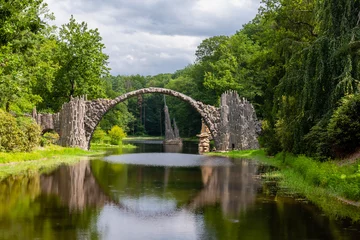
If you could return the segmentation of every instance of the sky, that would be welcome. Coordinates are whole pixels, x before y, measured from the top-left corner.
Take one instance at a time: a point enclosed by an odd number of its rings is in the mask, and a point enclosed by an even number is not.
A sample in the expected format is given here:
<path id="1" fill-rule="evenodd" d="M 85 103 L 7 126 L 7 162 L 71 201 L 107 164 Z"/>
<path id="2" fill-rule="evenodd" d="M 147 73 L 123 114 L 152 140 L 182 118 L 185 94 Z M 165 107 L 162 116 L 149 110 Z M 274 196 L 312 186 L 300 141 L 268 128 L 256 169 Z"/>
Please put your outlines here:
<path id="1" fill-rule="evenodd" d="M 102 42 L 106 45 L 105 53 L 109 55 L 109 64 L 111 75 L 131 75 L 135 74 L 146 75 L 155 75 L 161 73 L 172 73 L 194 62 L 196 48 L 204 39 L 218 35 L 232 35 L 246 23 L 254 19 L 261 0 L 43 0 L 48 4 L 50 12 L 54 13 L 56 20 L 52 23 L 58 26 L 67 23 L 72 14 L 77 22 L 86 22 L 91 29 L 97 28 L 103 38 Z"/>

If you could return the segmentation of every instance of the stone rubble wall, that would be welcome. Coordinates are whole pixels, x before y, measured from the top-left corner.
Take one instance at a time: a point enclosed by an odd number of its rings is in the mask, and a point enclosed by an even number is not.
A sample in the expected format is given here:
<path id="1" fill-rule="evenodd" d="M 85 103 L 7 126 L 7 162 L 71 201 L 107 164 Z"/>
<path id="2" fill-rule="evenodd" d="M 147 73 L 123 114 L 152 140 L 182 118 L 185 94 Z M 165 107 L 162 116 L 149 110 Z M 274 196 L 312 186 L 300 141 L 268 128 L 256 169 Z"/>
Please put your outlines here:
<path id="1" fill-rule="evenodd" d="M 48 113 L 43 114 L 39 113 L 38 114 L 35 108 L 34 108 L 32 113 L 32 117 L 41 128 L 42 132 L 45 132 L 49 130 L 53 130 L 58 133 L 60 132 L 60 126 L 59 113 L 52 114 Z"/>

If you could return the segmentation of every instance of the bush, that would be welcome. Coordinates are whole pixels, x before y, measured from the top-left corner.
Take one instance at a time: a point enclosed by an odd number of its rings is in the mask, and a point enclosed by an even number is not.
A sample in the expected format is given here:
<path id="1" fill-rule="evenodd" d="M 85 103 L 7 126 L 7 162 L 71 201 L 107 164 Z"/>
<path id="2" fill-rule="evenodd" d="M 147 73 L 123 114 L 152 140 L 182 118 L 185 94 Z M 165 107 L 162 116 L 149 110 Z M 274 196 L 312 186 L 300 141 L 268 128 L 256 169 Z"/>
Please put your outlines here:
<path id="1" fill-rule="evenodd" d="M 126 137 L 126 133 L 124 132 L 122 128 L 116 125 L 114 126 L 113 126 L 109 132 L 109 135 L 111 140 L 111 144 L 116 145 L 120 145 L 122 140 L 122 139 Z"/>
<path id="2" fill-rule="evenodd" d="M 106 136 L 106 132 L 99 127 L 97 127 L 94 132 L 92 136 L 92 137 L 91 141 L 95 143 L 103 143 L 104 140 Z"/>
<path id="3" fill-rule="evenodd" d="M 0 151 L 4 152 L 17 151 L 21 142 L 22 134 L 20 130 L 17 125 L 16 120 L 11 114 L 7 113 L 0 109 Z"/>
<path id="4" fill-rule="evenodd" d="M 54 132 L 47 132 L 44 134 L 43 135 L 41 139 L 41 146 L 46 146 L 51 144 L 55 144 L 59 139 L 61 137 L 57 134 L 59 133 Z"/>
<path id="5" fill-rule="evenodd" d="M 276 133 L 273 127 L 270 126 L 268 121 L 262 121 L 262 125 L 261 123 L 262 129 L 261 134 L 259 137 L 259 142 L 261 147 L 266 148 L 266 154 L 272 156 L 273 156 L 282 151 L 281 145 L 277 137 L 276 138 Z"/>
<path id="6" fill-rule="evenodd" d="M 19 118 L 17 119 L 10 114 L 0 109 L 0 152 L 11 152 L 30 151 L 39 145 L 40 139 L 40 128 L 32 119 L 28 118 Z"/>
<path id="7" fill-rule="evenodd" d="M 331 146 L 329 142 L 329 138 L 328 134 L 327 127 L 329 120 L 329 118 L 328 118 L 321 121 L 311 128 L 310 132 L 304 136 L 305 153 L 309 156 L 314 157 L 322 161 L 326 161 L 331 155 Z"/>
<path id="8" fill-rule="evenodd" d="M 21 135 L 23 136 L 22 141 L 23 146 L 21 150 L 22 151 L 32 151 L 35 147 L 39 146 L 41 137 L 41 131 L 40 126 L 36 124 L 36 123 L 33 119 L 24 117 L 20 117 L 22 118 L 17 118 L 17 123 L 20 130 L 23 134 Z"/>
<path id="9" fill-rule="evenodd" d="M 341 101 L 341 105 L 336 109 L 331 118 L 327 129 L 334 156 L 341 157 L 352 153 L 360 147 L 360 94 L 345 96 Z"/>

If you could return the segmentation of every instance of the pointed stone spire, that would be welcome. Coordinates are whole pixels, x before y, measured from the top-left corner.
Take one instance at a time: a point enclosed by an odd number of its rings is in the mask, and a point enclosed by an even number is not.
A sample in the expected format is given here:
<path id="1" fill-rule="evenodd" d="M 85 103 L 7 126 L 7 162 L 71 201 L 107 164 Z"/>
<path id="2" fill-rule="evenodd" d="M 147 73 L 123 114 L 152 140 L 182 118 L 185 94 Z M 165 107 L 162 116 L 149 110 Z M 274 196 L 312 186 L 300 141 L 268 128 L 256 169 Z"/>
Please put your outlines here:
<path id="1" fill-rule="evenodd" d="M 175 137 L 174 132 L 171 125 L 171 122 L 167 105 L 166 106 L 165 95 L 164 97 L 164 106 L 165 122 L 165 141 L 174 139 Z"/>
<path id="2" fill-rule="evenodd" d="M 174 133 L 174 137 L 178 139 L 179 137 L 180 139 L 179 130 L 176 124 L 175 118 L 173 119 Z"/>

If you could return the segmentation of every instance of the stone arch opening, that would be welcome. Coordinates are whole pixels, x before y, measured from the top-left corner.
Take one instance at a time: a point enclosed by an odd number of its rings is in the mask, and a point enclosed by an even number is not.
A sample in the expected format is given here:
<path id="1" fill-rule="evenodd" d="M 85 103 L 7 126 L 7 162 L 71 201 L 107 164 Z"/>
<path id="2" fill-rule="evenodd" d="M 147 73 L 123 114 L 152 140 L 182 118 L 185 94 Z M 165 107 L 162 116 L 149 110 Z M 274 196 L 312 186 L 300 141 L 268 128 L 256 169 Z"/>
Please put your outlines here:
<path id="1" fill-rule="evenodd" d="M 179 92 L 170 89 L 160 88 L 151 87 L 149 88 L 145 88 L 126 93 L 119 96 L 112 100 L 104 99 L 99 99 L 94 101 L 88 102 L 86 107 L 85 128 L 87 144 L 87 148 L 90 149 L 90 142 L 95 129 L 105 115 L 107 113 L 118 104 L 123 102 L 129 99 L 140 95 L 151 94 L 161 94 L 170 96 L 175 97 L 181 100 L 190 104 L 200 115 L 204 122 L 208 127 L 213 138 L 217 135 L 214 116 L 219 112 L 219 109 L 213 106 L 205 104 Z"/>
<path id="2" fill-rule="evenodd" d="M 45 128 L 47 129 L 42 129 L 41 132 L 41 136 L 42 136 L 47 133 L 57 133 L 54 128 Z"/>

